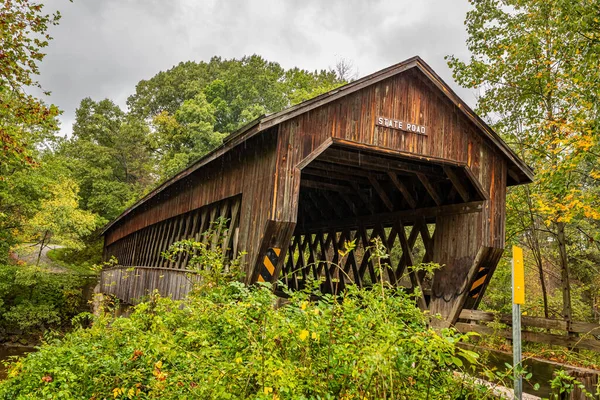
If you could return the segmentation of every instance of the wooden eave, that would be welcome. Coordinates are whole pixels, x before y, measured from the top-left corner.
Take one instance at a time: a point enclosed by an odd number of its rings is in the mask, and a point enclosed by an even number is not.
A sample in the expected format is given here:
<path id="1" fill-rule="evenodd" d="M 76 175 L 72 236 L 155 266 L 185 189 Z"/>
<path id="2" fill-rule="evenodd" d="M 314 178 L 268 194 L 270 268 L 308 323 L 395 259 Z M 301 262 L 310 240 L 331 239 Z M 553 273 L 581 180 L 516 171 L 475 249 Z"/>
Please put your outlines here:
<path id="1" fill-rule="evenodd" d="M 137 208 L 176 182 L 185 178 L 204 166 L 220 157 L 233 148 L 262 132 L 283 122 L 379 82 L 411 69 L 415 68 L 427 77 L 485 136 L 489 140 L 502 152 L 509 162 L 508 186 L 533 182 L 534 175 L 532 169 L 524 163 L 500 137 L 480 118 L 469 107 L 420 57 L 416 56 L 411 58 L 306 101 L 276 113 L 260 117 L 251 122 L 225 138 L 223 144 L 174 176 L 164 182 L 133 205 L 127 209 L 119 216 L 103 228 L 101 235 L 105 234 L 109 229 Z"/>

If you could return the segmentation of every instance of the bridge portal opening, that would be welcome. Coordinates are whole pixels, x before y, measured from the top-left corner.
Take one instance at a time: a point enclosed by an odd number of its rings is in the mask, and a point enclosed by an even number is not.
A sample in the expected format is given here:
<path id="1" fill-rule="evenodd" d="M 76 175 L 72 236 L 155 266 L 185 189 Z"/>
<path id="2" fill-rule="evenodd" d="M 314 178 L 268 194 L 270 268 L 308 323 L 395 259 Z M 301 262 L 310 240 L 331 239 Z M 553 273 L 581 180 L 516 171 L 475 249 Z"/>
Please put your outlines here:
<path id="1" fill-rule="evenodd" d="M 414 272 L 412 266 L 433 261 L 436 217 L 480 212 L 486 195 L 464 166 L 438 160 L 432 160 L 333 145 L 327 149 L 302 169 L 298 205 L 297 223 L 290 242 L 279 279 L 292 290 L 303 289 L 309 280 L 320 280 L 320 290 L 325 293 L 338 293 L 348 284 L 368 287 L 383 280 L 393 285 L 400 285 L 410 289 L 419 287 L 423 295 L 419 300 L 421 308 L 427 308 L 430 301 L 431 285 L 423 270 Z M 388 257 L 376 260 L 374 244 L 377 239 Z M 343 255 L 347 241 L 354 243 L 354 251 Z M 470 298 L 478 298 L 475 290 Z"/>

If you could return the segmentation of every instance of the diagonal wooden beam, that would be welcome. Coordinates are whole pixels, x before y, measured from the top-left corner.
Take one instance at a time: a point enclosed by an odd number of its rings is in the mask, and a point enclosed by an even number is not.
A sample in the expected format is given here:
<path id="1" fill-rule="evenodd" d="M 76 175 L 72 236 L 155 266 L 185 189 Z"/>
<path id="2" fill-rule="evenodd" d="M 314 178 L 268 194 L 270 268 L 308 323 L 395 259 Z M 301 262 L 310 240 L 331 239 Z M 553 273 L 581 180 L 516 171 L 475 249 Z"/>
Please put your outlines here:
<path id="1" fill-rule="evenodd" d="M 397 229 L 403 253 L 403 256 L 406 260 L 406 265 L 410 267 L 415 265 L 414 258 L 412 253 L 412 249 L 409 244 L 404 227 L 400 221 L 398 221 Z M 413 289 L 419 288 L 420 292 L 420 295 L 417 299 L 417 303 L 422 310 L 427 310 L 427 305 L 420 279 L 414 270 L 409 271 L 409 275 Z"/>
<path id="2" fill-rule="evenodd" d="M 302 170 L 303 177 L 308 176 L 330 179 L 347 182 L 350 181 L 355 181 L 366 184 L 368 183 L 367 174 L 354 174 L 355 171 L 348 168 L 342 168 L 343 172 L 335 170 L 332 168 L 320 168 L 311 166 L 306 168 Z M 334 164 L 323 164 L 326 166 L 336 167 Z"/>
<path id="3" fill-rule="evenodd" d="M 355 204 L 354 203 L 347 194 L 343 193 L 339 193 L 344 202 L 348 205 L 349 209 L 354 216 L 358 216 L 358 212 Z"/>
<path id="4" fill-rule="evenodd" d="M 369 198 L 364 194 L 360 188 L 360 187 L 356 182 L 352 181 L 350 183 L 353 188 L 355 193 L 359 196 L 360 199 L 363 203 L 369 210 L 372 214 L 375 214 L 375 210 L 372 203 L 371 203 Z"/>
<path id="5" fill-rule="evenodd" d="M 448 315 L 445 320 L 440 322 L 442 326 L 440 327 L 448 327 L 454 325 L 458 319 L 464 304 L 469 294 L 469 289 L 472 285 L 479 267 L 488 255 L 493 249 L 489 247 L 485 247 L 481 246 L 469 270 L 461 288 L 460 294 L 456 298 Z"/>
<path id="6" fill-rule="evenodd" d="M 438 206 L 441 206 L 443 202 L 440 196 L 435 188 L 427 176 L 421 173 L 417 173 L 416 175 L 434 201 Z"/>
<path id="7" fill-rule="evenodd" d="M 312 221 L 321 221 L 322 219 L 320 216 L 320 214 L 316 212 L 317 211 L 313 209 L 312 199 L 310 199 L 307 195 L 303 195 L 300 200 L 299 203 L 300 207 L 301 207 L 309 214 Z"/>
<path id="8" fill-rule="evenodd" d="M 388 175 L 396 188 L 400 191 L 404 198 L 411 208 L 415 209 L 417 205 L 414 198 L 404 183 L 400 180 L 395 172 L 388 171 Z"/>
<path id="9" fill-rule="evenodd" d="M 356 153 L 351 151 L 339 150 L 330 148 L 318 158 L 318 160 L 340 165 L 344 165 L 352 167 L 367 168 L 372 170 L 385 172 L 390 171 L 394 171 L 416 173 L 420 173 L 434 177 L 445 178 L 442 168 L 438 165 L 419 162 L 413 162 L 385 157 L 380 157 L 364 153 Z"/>
<path id="10" fill-rule="evenodd" d="M 443 168 L 448 177 L 452 183 L 454 187 L 465 203 L 466 202 L 470 202 L 470 197 L 469 192 L 467 188 L 464 184 L 459 178 L 454 170 L 451 167 L 445 166 Z"/>
<path id="11" fill-rule="evenodd" d="M 309 192 L 307 195 L 308 199 L 310 199 L 311 204 L 317 211 L 321 216 L 322 218 L 326 220 L 331 219 L 328 214 L 326 210 L 325 211 L 319 202 L 319 201 L 314 194 L 315 193 Z"/>
<path id="12" fill-rule="evenodd" d="M 421 223 L 420 219 L 414 223 L 408 238 L 408 247 L 412 253 L 412 251 L 416 242 L 420 229 Z M 406 257 L 402 257 L 399 262 L 395 274 L 397 279 L 401 278 L 408 261 Z M 405 227 L 400 224 L 394 224 L 395 230 L 401 229 Z M 402 246 L 401 232 L 397 232 L 400 241 Z"/>
<path id="13" fill-rule="evenodd" d="M 344 214 L 337 203 L 331 198 L 331 196 L 330 192 L 324 191 L 323 191 L 319 193 L 326 201 L 335 214 L 337 218 L 343 218 Z"/>
<path id="14" fill-rule="evenodd" d="M 383 179 L 385 176 L 385 172 L 363 169 L 356 165 L 352 166 L 348 165 L 342 165 L 321 161 L 316 161 L 311 163 L 310 167 L 306 168 L 303 172 L 308 170 L 311 173 L 319 174 L 319 170 L 321 174 L 330 172 L 334 172 L 340 176 L 350 177 L 350 180 L 356 180 L 357 177 L 366 178 L 371 175 L 375 176 L 379 179 Z M 413 175 L 410 173 L 406 173 L 406 175 Z"/>
<path id="15" fill-rule="evenodd" d="M 389 211 L 393 211 L 394 209 L 393 203 L 389 198 L 379 183 L 374 177 L 370 176 L 368 178 L 371 184 L 381 199 L 389 210 Z"/>
<path id="16" fill-rule="evenodd" d="M 509 176 L 517 183 L 521 183 L 521 181 L 517 173 L 511 169 L 509 167 L 507 170 Z"/>

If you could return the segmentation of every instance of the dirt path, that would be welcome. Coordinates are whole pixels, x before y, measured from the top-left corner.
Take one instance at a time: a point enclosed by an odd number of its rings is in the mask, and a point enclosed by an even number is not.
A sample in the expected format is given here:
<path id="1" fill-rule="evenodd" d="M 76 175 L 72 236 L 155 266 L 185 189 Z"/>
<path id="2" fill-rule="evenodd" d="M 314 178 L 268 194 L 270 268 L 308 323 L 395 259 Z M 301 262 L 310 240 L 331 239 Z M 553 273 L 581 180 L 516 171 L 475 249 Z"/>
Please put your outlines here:
<path id="1" fill-rule="evenodd" d="M 36 265 L 39 252 L 39 245 L 35 244 L 22 244 L 16 251 L 17 259 L 25 262 L 30 265 Z M 59 273 L 63 273 L 67 271 L 66 269 L 50 259 L 47 254 L 50 250 L 64 247 L 65 246 L 51 244 L 45 247 L 42 250 L 40 257 L 39 265 L 46 268 L 52 272 Z"/>

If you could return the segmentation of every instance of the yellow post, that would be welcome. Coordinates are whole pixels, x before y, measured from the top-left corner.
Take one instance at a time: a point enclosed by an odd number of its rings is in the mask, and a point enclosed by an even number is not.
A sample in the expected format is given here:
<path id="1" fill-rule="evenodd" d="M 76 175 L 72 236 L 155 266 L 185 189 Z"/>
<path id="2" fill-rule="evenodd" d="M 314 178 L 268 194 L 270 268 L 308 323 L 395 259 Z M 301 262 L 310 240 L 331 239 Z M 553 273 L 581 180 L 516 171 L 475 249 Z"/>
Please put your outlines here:
<path id="1" fill-rule="evenodd" d="M 513 256 L 512 269 L 513 285 L 512 289 L 513 295 L 513 313 L 512 317 L 513 321 L 513 357 L 514 379 L 514 399 L 522 400 L 522 368 L 521 361 L 522 357 L 521 342 L 521 311 L 520 306 L 525 303 L 524 284 L 524 274 L 523 251 L 521 247 L 513 246 Z"/>
<path id="2" fill-rule="evenodd" d="M 525 304 L 524 272 L 523 253 L 522 248 L 513 245 L 513 291 L 514 295 L 513 300 L 514 304 Z"/>

